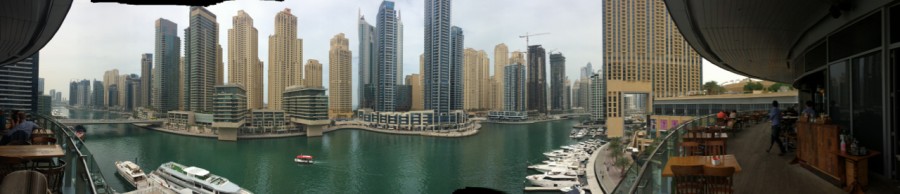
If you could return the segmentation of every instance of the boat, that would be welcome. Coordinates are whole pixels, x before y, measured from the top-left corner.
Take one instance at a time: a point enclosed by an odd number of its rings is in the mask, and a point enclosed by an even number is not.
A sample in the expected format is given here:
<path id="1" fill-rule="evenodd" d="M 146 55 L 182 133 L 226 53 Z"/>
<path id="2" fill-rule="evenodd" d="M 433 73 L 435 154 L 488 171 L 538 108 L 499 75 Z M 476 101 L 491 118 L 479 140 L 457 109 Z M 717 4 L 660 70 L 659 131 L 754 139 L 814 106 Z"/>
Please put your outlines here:
<path id="1" fill-rule="evenodd" d="M 294 160 L 294 161 L 298 163 L 313 164 L 314 162 L 313 157 L 308 155 L 297 155 Z"/>
<path id="2" fill-rule="evenodd" d="M 539 174 L 535 175 L 530 175 L 525 178 L 533 185 L 544 187 L 553 187 L 557 188 L 574 186 L 579 184 L 577 176 L 573 176 L 557 174 Z"/>
<path id="3" fill-rule="evenodd" d="M 585 192 L 582 188 L 581 186 L 577 185 L 574 186 L 561 188 L 560 191 L 567 194 L 585 194 Z"/>
<path id="4" fill-rule="evenodd" d="M 204 169 L 192 166 L 185 166 L 181 164 L 173 162 L 168 162 L 163 164 L 156 170 L 153 173 L 167 182 L 172 189 L 179 188 L 184 188 L 175 190 L 180 190 L 189 189 L 195 193 L 204 194 L 250 194 L 250 192 L 229 181 L 228 179 L 215 175 Z"/>
<path id="5" fill-rule="evenodd" d="M 150 185 L 148 179 L 147 181 L 147 176 L 139 166 L 130 161 L 114 161 L 118 174 L 134 187 L 138 189 L 144 188 Z"/>

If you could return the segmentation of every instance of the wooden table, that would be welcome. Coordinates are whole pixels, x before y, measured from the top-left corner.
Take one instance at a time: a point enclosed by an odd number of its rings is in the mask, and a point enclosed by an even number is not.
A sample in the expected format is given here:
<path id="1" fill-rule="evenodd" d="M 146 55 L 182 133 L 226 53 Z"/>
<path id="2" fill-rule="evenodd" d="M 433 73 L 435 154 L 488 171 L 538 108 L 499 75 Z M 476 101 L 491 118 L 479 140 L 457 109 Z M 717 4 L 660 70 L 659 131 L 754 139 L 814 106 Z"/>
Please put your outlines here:
<path id="1" fill-rule="evenodd" d="M 54 134 L 52 130 L 48 129 L 36 129 L 32 131 L 32 137 L 50 137 Z"/>
<path id="2" fill-rule="evenodd" d="M 58 145 L 9 145 L 5 146 L 0 146 L 0 156 L 8 157 L 12 157 L 26 159 L 35 159 L 50 158 L 61 157 L 65 156 L 63 149 Z"/>
<path id="3" fill-rule="evenodd" d="M 868 182 L 868 159 L 872 157 L 876 156 L 880 154 L 880 152 L 872 150 L 869 150 L 867 155 L 858 156 L 837 152 L 836 154 L 845 160 L 846 184 L 843 191 L 850 193 L 864 193 L 865 190 L 867 190 Z"/>
<path id="4" fill-rule="evenodd" d="M 719 159 L 722 160 L 722 164 L 716 166 L 712 165 L 711 160 L 712 156 L 696 156 L 674 157 L 670 157 L 667 162 L 662 173 L 662 177 L 670 177 L 674 176 L 670 167 L 674 165 L 684 166 L 697 165 L 701 165 L 711 167 L 735 167 L 735 173 L 741 172 L 742 170 L 734 155 L 723 155 L 725 156 Z"/>

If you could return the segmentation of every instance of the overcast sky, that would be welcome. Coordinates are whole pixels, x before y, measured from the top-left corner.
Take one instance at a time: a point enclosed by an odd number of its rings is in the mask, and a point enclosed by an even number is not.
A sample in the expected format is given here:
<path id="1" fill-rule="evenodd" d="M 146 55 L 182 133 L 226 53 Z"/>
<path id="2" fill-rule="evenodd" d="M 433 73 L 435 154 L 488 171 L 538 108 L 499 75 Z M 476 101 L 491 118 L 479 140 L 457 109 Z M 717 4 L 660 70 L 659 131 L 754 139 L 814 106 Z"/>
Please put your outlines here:
<path id="1" fill-rule="evenodd" d="M 188 24 L 189 8 L 184 6 L 138 6 L 109 3 L 93 3 L 83 0 L 76 0 L 62 26 L 53 39 L 41 52 L 40 76 L 46 79 L 45 91 L 52 89 L 64 92 L 64 97 L 68 99 L 68 83 L 73 79 L 101 79 L 105 70 L 118 69 L 120 73 L 134 73 L 140 75 L 140 54 L 154 52 L 154 21 L 161 17 L 177 23 L 179 36 L 184 40 L 183 30 Z M 517 36 L 527 33 L 541 33 L 546 32 L 551 34 L 531 38 L 530 44 L 542 44 L 547 51 L 561 52 L 566 58 L 566 74 L 572 81 L 578 78 L 580 68 L 591 61 L 596 71 L 602 60 L 602 1 L 596 0 L 452 0 L 452 24 L 463 29 L 465 37 L 465 47 L 483 50 L 493 59 L 493 47 L 500 43 L 505 43 L 510 51 L 525 50 L 525 41 Z M 238 10 L 245 10 L 254 20 L 254 24 L 259 32 L 259 56 L 268 72 L 268 36 L 273 34 L 275 13 L 289 7 L 298 19 L 298 36 L 304 40 L 304 64 L 307 59 L 318 59 L 323 65 L 323 84 L 328 87 L 328 60 L 329 40 L 338 33 L 344 33 L 350 41 L 350 47 L 353 54 L 353 87 L 357 88 L 358 50 L 357 17 L 360 11 L 371 25 L 375 24 L 375 15 L 381 0 L 288 0 L 281 2 L 240 0 L 227 2 L 207 8 L 216 15 L 219 26 L 219 41 L 225 52 L 223 58 L 227 65 L 227 30 L 232 28 L 232 17 L 236 15 Z M 404 74 L 418 73 L 418 56 L 423 52 L 424 14 L 424 0 L 397 0 L 395 8 L 399 10 L 404 24 Z M 704 61 L 703 81 L 715 80 L 721 82 L 743 78 Z M 354 106 L 358 96 L 354 93 Z"/>

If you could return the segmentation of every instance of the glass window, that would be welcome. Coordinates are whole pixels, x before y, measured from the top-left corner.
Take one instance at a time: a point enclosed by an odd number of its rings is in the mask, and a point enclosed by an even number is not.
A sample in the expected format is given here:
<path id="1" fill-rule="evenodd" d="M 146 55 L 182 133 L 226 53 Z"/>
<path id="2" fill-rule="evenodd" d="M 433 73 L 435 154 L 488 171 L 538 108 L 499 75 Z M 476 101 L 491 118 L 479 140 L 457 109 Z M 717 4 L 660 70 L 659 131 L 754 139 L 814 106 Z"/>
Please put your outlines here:
<path id="1" fill-rule="evenodd" d="M 834 123 L 840 125 L 842 129 L 850 129 L 851 116 L 850 105 L 850 95 L 849 74 L 846 60 L 829 65 L 829 87 L 828 91 L 829 97 L 829 108 L 828 113 Z"/>
<path id="2" fill-rule="evenodd" d="M 874 52 L 876 53 L 853 59 L 851 67 L 852 74 L 853 102 L 853 136 L 858 139 L 861 145 L 873 150 L 884 150 L 883 139 L 885 132 L 883 125 L 884 114 L 883 113 L 883 94 L 882 65 L 880 59 L 880 52 Z M 883 172 L 883 160 L 875 159 L 870 162 L 872 172 Z M 881 156 L 875 157 L 880 158 Z"/>

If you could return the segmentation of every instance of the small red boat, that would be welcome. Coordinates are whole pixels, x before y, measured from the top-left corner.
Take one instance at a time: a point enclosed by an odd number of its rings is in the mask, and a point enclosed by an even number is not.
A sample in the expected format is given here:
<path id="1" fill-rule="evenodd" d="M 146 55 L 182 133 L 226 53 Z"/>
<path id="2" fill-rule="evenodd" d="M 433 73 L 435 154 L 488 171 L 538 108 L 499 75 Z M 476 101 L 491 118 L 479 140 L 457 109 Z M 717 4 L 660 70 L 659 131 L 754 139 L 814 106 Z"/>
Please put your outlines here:
<path id="1" fill-rule="evenodd" d="M 295 162 L 300 163 L 313 164 L 314 162 L 313 157 L 308 155 L 297 155 L 295 159 L 294 160 Z"/>

